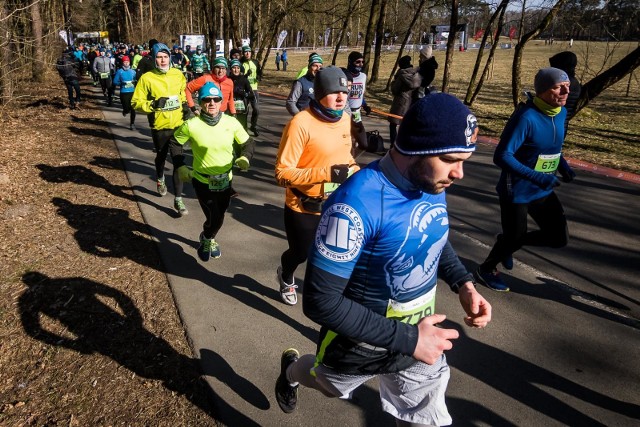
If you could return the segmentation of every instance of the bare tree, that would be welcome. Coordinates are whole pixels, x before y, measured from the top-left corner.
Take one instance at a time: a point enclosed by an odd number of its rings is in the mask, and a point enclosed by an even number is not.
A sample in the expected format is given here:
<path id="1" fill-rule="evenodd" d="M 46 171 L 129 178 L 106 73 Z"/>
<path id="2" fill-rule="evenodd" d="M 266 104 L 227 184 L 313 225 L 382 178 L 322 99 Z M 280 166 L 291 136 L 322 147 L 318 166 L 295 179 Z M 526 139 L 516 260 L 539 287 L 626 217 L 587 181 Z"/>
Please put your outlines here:
<path id="1" fill-rule="evenodd" d="M 9 63 L 11 56 L 11 50 L 10 46 L 11 34 L 9 23 L 9 17 L 8 8 L 5 0 L 0 0 L 0 104 L 4 105 L 9 102 L 13 91 L 13 86 L 9 71 Z"/>
<path id="2" fill-rule="evenodd" d="M 464 102 L 467 105 L 471 106 L 481 90 L 490 70 L 502 29 L 505 14 L 507 6 L 510 0 L 503 0 L 492 15 L 485 29 L 477 56 L 476 61 L 468 87 Z M 484 53 L 484 48 L 487 42 L 489 36 L 492 32 L 493 24 L 496 20 L 498 21 L 495 40 L 493 42 L 486 63 L 479 81 L 475 86 L 476 79 Z"/>
<path id="3" fill-rule="evenodd" d="M 522 90 L 521 75 L 521 66 L 524 49 L 528 41 L 539 35 L 543 31 L 547 28 L 559 11 L 566 0 L 558 0 L 557 2 L 549 11 L 532 31 L 521 36 L 515 48 L 512 69 L 512 99 L 514 107 L 520 102 L 520 94 Z"/>
<path id="4" fill-rule="evenodd" d="M 445 64 L 442 86 L 442 91 L 447 93 L 449 86 L 449 82 L 451 73 L 451 69 L 453 61 L 453 56 L 455 48 L 456 30 L 458 23 L 458 10 L 459 0 L 451 0 L 451 13 L 449 30 L 449 34 L 447 42 L 447 46 Z"/>
<path id="5" fill-rule="evenodd" d="M 42 82 L 44 79 L 44 62 L 43 39 L 43 24 L 40 12 L 40 1 L 33 3 L 30 8 L 31 14 L 31 19 L 33 38 L 33 51 L 32 74 L 32 79 L 37 82 Z"/>

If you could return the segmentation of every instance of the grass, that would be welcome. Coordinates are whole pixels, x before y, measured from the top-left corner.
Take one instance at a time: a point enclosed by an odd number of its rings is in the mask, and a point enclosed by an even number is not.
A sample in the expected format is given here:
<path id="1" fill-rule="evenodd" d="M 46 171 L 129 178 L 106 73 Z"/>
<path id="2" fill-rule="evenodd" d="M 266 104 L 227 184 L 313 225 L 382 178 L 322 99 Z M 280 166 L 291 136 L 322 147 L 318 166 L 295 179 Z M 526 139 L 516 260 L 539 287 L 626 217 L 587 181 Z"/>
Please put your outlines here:
<path id="1" fill-rule="evenodd" d="M 604 166 L 640 174 L 640 73 L 636 70 L 631 77 L 627 76 L 598 96 L 571 121 L 564 150 L 567 156 Z M 498 137 L 513 109 L 511 97 L 511 71 L 514 49 L 497 49 L 494 61 L 492 76 L 485 84 L 477 99 L 471 108 L 478 117 L 482 135 Z M 578 57 L 577 77 L 584 84 L 598 73 L 612 65 L 637 47 L 637 43 L 622 43 L 614 45 L 603 42 L 575 42 L 572 50 Z M 287 95 L 297 72 L 306 65 L 310 50 L 297 52 L 291 48 L 289 52 L 289 69 L 285 72 L 276 72 L 273 58 L 269 58 L 261 88 L 271 92 Z M 548 58 L 568 48 L 568 43 L 558 42 L 551 46 L 545 45 L 543 41 L 533 41 L 525 48 L 522 67 L 523 73 L 522 79 L 523 89 L 532 91 L 534 76 L 538 69 L 548 66 Z M 384 88 L 397 56 L 397 51 L 386 51 L 382 53 L 379 81 L 368 86 L 366 95 L 369 105 L 383 111 L 388 111 L 393 96 Z M 464 99 L 477 54 L 477 49 L 464 52 L 455 52 L 453 62 L 449 92 L 460 99 Z M 439 64 L 434 84 L 440 87 L 444 70 L 445 51 L 435 51 L 435 56 Z M 349 49 L 339 53 L 336 64 L 340 66 L 346 66 Z M 328 65 L 332 56 L 331 50 L 316 49 Z M 412 56 L 414 66 L 418 61 L 418 52 L 406 52 Z"/>

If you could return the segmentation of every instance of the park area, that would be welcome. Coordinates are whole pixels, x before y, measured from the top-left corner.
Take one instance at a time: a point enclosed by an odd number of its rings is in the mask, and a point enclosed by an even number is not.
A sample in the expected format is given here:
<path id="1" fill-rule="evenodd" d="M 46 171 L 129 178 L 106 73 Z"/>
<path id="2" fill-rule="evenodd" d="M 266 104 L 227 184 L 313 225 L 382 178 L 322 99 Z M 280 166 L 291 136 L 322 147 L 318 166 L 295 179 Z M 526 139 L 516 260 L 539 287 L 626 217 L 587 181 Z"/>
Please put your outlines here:
<path id="1" fill-rule="evenodd" d="M 68 110 L 65 88 L 51 66 L 43 83 L 37 86 L 25 81 L 14 101 L 4 107 L 0 121 L 3 129 L 0 168 L 0 267 L 2 299 L 0 305 L 0 425 L 78 426 L 99 425 L 216 425 L 209 403 L 171 294 L 153 238 L 146 228 L 103 114 L 101 96 L 91 95 L 88 77 L 81 82 L 87 96 L 81 110 Z M 640 77 L 637 71 L 596 97 L 571 123 L 565 152 L 569 156 L 597 164 L 636 173 L 640 173 Z M 471 109 L 477 114 L 483 135 L 497 137 L 513 109 L 511 98 L 511 77 L 512 49 L 499 49 L 492 75 Z M 623 43 L 610 50 L 608 44 L 575 42 L 573 48 L 579 60 L 577 77 L 584 83 L 635 48 L 638 43 Z M 305 66 L 309 51 L 294 52 L 289 52 L 289 70 L 277 72 L 271 58 L 265 70 L 260 90 L 286 96 L 298 71 Z M 569 46 L 560 41 L 550 47 L 534 40 L 525 51 L 523 85 L 530 90 L 536 69 L 547 66 L 547 58 Z M 389 51 L 382 54 L 380 81 L 370 87 L 366 97 L 372 108 L 387 112 L 392 98 L 384 88 L 398 51 Z M 477 51 L 455 52 L 450 92 L 463 100 Z M 434 84 L 441 85 L 445 52 L 437 51 L 435 55 L 440 65 Z M 97 298 L 81 302 L 75 290 L 88 287 Z M 97 217 L 100 224 L 88 234 L 80 232 Z M 345 66 L 349 48 L 339 54 L 336 65 Z M 72 201 L 82 213 L 71 214 L 64 201 Z M 67 326 L 82 323 L 84 337 Z M 143 224 L 139 229 L 127 229 L 121 225 L 133 222 Z M 331 52 L 320 51 L 328 66 Z M 71 310 L 86 303 L 92 303 L 86 310 Z M 52 318 L 49 309 L 61 314 L 62 318 Z M 418 51 L 410 53 L 416 66 Z"/>
<path id="2" fill-rule="evenodd" d="M 564 151 L 567 156 L 603 166 L 640 174 L 640 73 L 637 69 L 631 76 L 627 76 L 595 98 L 571 121 Z M 477 116 L 482 135 L 495 137 L 499 136 L 514 107 L 511 96 L 511 71 L 514 49 L 499 49 L 496 53 L 491 75 L 471 108 Z M 583 84 L 613 65 L 637 47 L 637 42 L 614 43 L 577 41 L 573 45 L 572 50 L 578 57 L 576 77 Z M 533 91 L 533 79 L 538 69 L 549 66 L 548 58 L 559 52 L 570 49 L 567 41 L 557 41 L 552 45 L 548 45 L 542 40 L 534 40 L 524 49 L 522 85 L 525 90 Z M 309 51 L 298 52 L 290 50 L 289 70 L 277 72 L 271 60 L 267 65 L 262 85 L 262 90 L 286 95 L 298 71 L 306 65 Z M 381 57 L 380 80 L 367 89 L 366 101 L 377 110 L 388 111 L 392 97 L 390 92 L 384 90 L 390 73 L 397 58 L 397 50 L 383 51 Z M 478 51 L 471 49 L 465 52 L 454 52 L 451 81 L 449 92 L 462 100 L 465 96 Z M 439 65 L 433 85 L 440 89 L 445 65 L 445 51 L 434 51 Z M 351 49 L 346 49 L 338 55 L 336 65 L 346 67 L 348 54 Z M 331 63 L 332 51 L 319 49 L 326 66 Z M 418 49 L 405 53 L 412 56 L 412 65 L 418 64 Z"/>

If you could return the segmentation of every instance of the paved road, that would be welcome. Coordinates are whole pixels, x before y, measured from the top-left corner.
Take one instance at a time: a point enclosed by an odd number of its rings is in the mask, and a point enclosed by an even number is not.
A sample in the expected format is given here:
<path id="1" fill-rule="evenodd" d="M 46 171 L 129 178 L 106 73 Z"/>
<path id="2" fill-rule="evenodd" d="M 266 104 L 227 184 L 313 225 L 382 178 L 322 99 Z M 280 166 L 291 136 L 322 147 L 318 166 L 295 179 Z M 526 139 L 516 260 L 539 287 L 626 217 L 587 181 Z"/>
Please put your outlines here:
<path id="1" fill-rule="evenodd" d="M 516 254 L 516 268 L 506 276 L 513 292 L 502 294 L 480 289 L 493 305 L 494 319 L 489 328 L 474 331 L 462 325 L 462 309 L 444 283 L 438 290 L 439 311 L 448 315 L 447 323 L 462 333 L 447 356 L 453 371 L 448 393 L 448 404 L 456 426 L 533 426 L 584 425 L 631 426 L 640 423 L 640 287 L 635 282 L 640 264 L 640 186 L 580 171 L 575 183 L 562 185 L 557 191 L 566 208 L 572 240 L 563 250 L 522 250 Z M 161 199 L 155 191 L 152 145 L 145 117 L 137 118 L 138 131 L 129 131 L 126 120 L 115 107 L 104 110 L 146 222 L 157 240 L 174 296 L 195 354 L 200 360 L 215 400 L 216 418 L 230 426 L 360 425 L 365 426 L 394 425 L 393 419 L 380 410 L 375 381 L 360 388 L 351 401 L 323 398 L 319 393 L 301 387 L 297 412 L 287 415 L 279 411 L 272 388 L 279 371 L 280 351 L 293 345 L 303 352 L 314 352 L 318 327 L 303 315 L 301 306 L 290 307 L 280 303 L 274 274 L 282 251 L 287 247 L 283 227 L 283 190 L 274 184 L 273 166 L 280 134 L 288 116 L 281 101 L 264 96 L 261 100 L 260 136 L 250 172 L 236 174 L 233 185 L 242 196 L 232 201 L 223 227 L 217 238 L 222 250 L 222 258 L 203 263 L 196 256 L 197 239 L 204 219 L 190 185 L 186 186 L 187 217 L 177 218 L 170 194 Z M 453 243 L 468 268 L 473 270 L 485 256 L 499 228 L 499 212 L 494 187 L 499 171 L 491 164 L 492 146 L 482 146 L 465 165 L 466 176 L 448 192 Z M 386 121 L 366 118 L 368 129 L 377 128 L 387 138 Z M 378 157 L 367 154 L 358 159 L 366 163 Z M 302 281 L 304 269 L 299 269 L 296 281 Z"/>

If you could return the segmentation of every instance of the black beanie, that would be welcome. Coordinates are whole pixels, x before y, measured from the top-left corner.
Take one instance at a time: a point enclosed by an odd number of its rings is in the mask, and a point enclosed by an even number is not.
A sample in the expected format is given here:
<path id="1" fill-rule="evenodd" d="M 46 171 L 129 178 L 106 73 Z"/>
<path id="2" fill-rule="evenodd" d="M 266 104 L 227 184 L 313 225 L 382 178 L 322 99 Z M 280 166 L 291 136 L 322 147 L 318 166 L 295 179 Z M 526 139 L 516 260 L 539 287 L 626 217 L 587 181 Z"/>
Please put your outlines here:
<path id="1" fill-rule="evenodd" d="M 314 80 L 314 98 L 319 101 L 330 93 L 343 92 L 348 93 L 347 83 L 347 79 L 343 71 L 339 67 L 333 66 L 328 66 L 318 71 Z"/>
<path id="2" fill-rule="evenodd" d="M 411 66 L 411 57 L 408 55 L 401 57 L 398 62 L 399 68 L 402 69 L 410 68 Z"/>
<path id="3" fill-rule="evenodd" d="M 361 52 L 354 51 L 350 53 L 348 57 L 348 63 L 351 64 L 355 62 L 355 61 L 364 57 Z"/>
<path id="4" fill-rule="evenodd" d="M 571 77 L 575 76 L 575 71 L 577 64 L 577 57 L 575 53 L 569 51 L 565 51 L 557 54 L 549 58 L 549 62 L 550 66 L 556 68 L 560 69 L 564 71 Z"/>
<path id="5" fill-rule="evenodd" d="M 158 40 L 156 39 L 150 39 L 149 42 L 149 47 L 150 51 L 152 49 L 154 45 L 158 43 Z"/>

